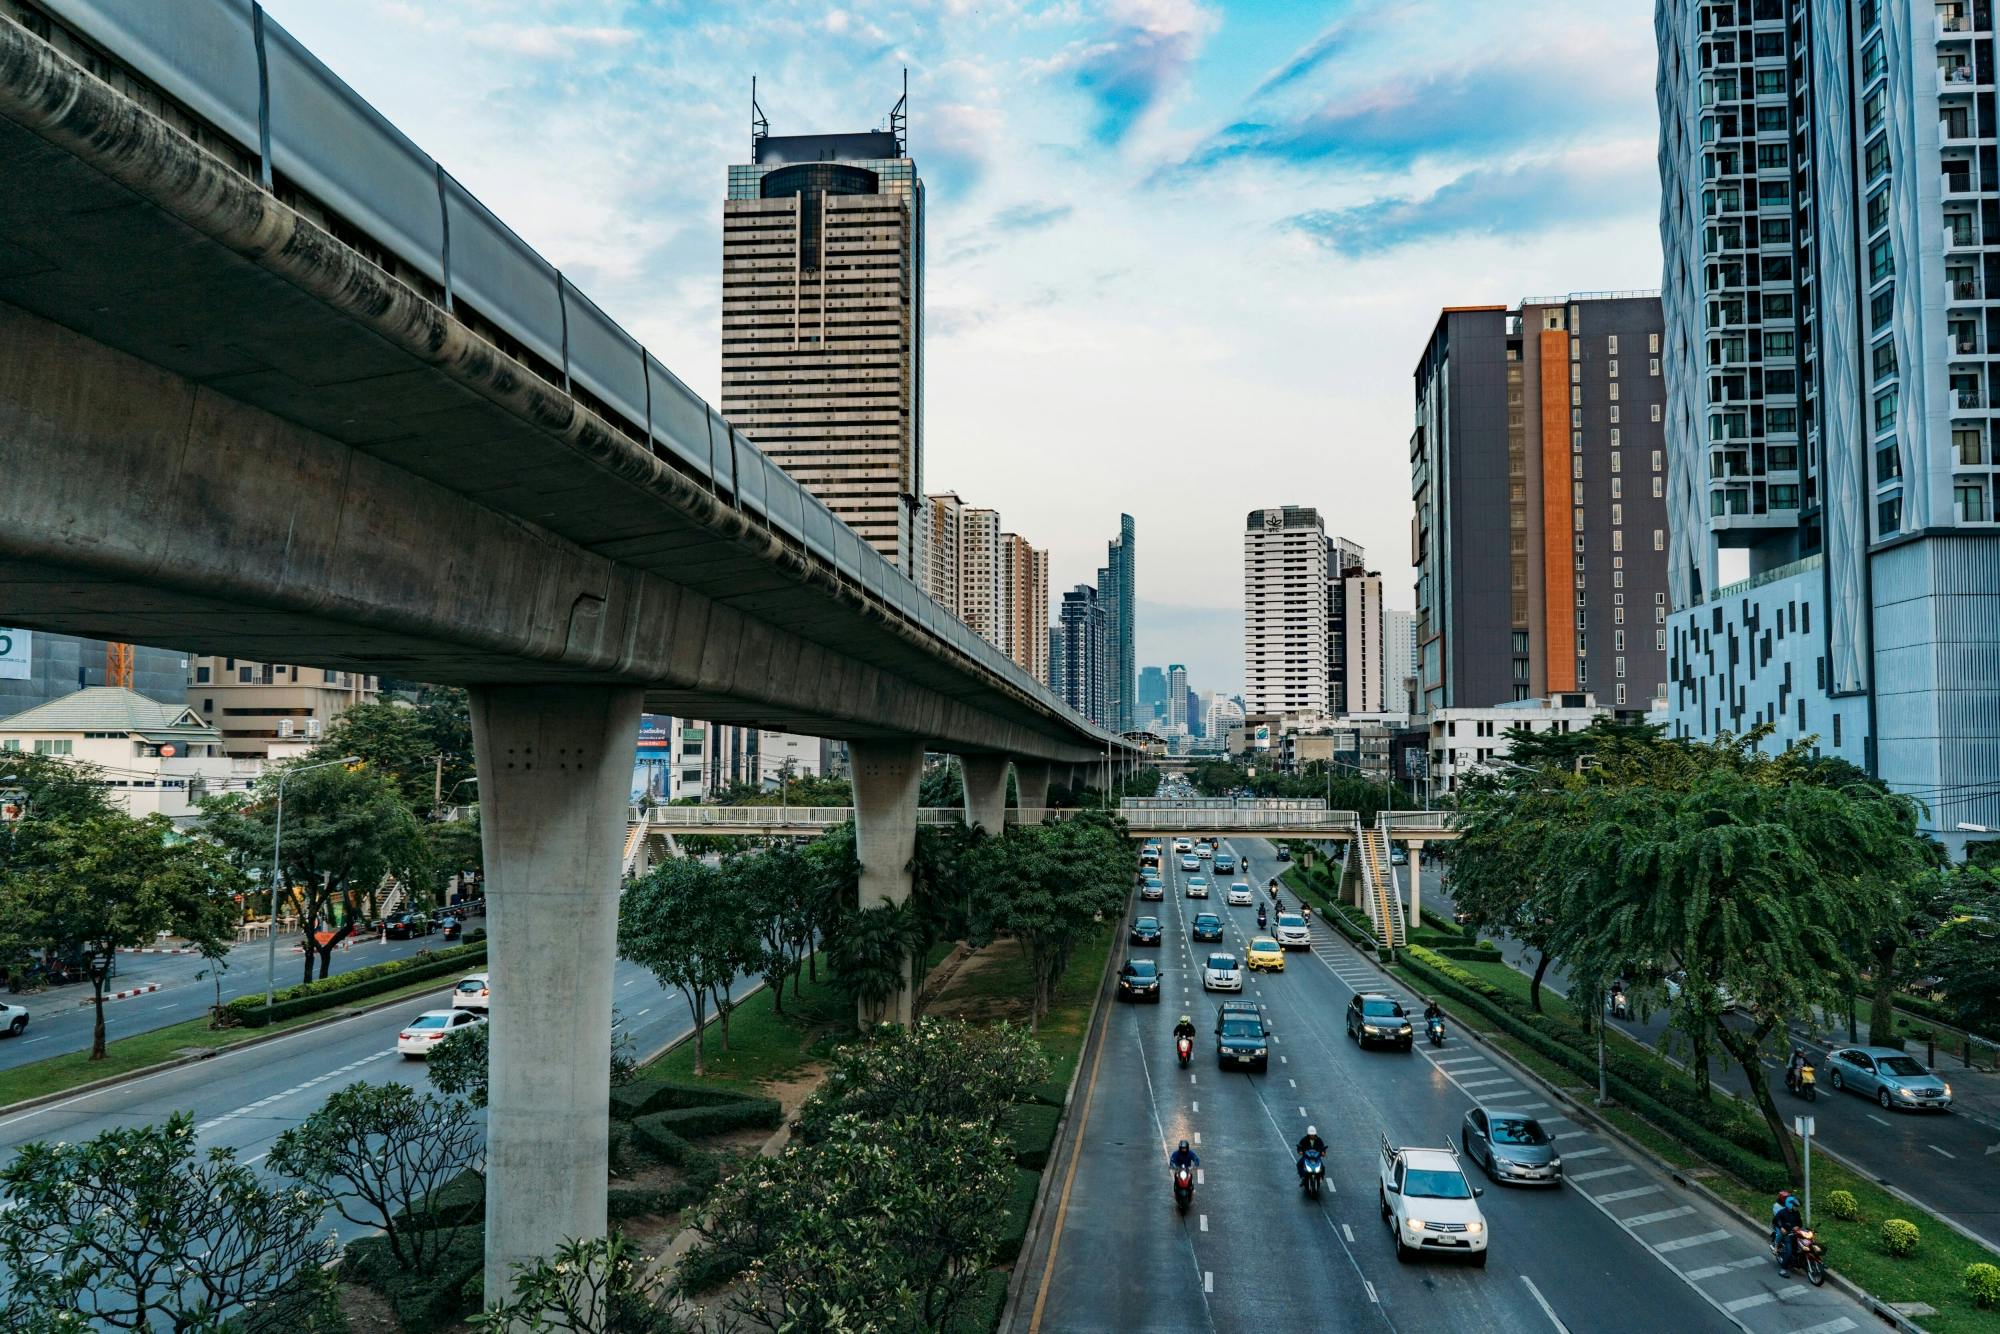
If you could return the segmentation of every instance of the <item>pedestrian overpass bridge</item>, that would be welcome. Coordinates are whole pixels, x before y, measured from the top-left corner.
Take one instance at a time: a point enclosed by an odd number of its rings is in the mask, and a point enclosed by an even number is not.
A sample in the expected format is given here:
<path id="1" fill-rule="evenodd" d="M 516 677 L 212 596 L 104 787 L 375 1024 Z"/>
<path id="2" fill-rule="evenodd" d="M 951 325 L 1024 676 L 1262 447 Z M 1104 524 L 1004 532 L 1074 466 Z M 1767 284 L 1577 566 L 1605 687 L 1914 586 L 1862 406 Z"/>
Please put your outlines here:
<path id="1" fill-rule="evenodd" d="M 1345 842 L 1354 838 L 1361 826 L 1355 810 L 1264 809 L 1248 805 L 1225 809 L 1200 806 L 1137 807 L 1129 802 L 1116 811 L 1136 837 L 1169 838 L 1184 834 Z M 854 817 L 854 807 L 686 805 L 632 809 L 630 824 L 642 824 L 658 833 L 760 836 L 815 835 L 846 823 Z M 1423 843 L 1456 838 L 1449 813 L 1400 811 L 1387 814 L 1380 824 L 1390 842 Z M 1006 825 L 1032 824 L 1076 815 L 1074 808 L 1009 808 L 1005 812 Z M 916 813 L 919 825 L 945 826 L 969 823 L 966 810 L 956 807 L 924 807 Z"/>

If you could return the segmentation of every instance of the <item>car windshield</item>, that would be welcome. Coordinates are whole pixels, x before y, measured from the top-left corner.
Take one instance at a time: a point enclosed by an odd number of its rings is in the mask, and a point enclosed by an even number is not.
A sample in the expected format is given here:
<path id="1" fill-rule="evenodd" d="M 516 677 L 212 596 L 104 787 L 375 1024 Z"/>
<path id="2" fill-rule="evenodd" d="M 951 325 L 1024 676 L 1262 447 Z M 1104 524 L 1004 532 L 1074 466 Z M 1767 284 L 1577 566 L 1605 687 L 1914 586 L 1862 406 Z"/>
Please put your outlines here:
<path id="1" fill-rule="evenodd" d="M 1222 1034 L 1223 1038 L 1250 1039 L 1260 1039 L 1264 1036 L 1261 1021 L 1251 1017 L 1240 1018 L 1228 1018 L 1223 1021 Z"/>
<path id="2" fill-rule="evenodd" d="M 1304 920 L 1300 915 L 1289 913 L 1279 914 L 1278 925 L 1286 927 L 1300 927 L 1304 926 Z"/>
<path id="3" fill-rule="evenodd" d="M 1260 936 L 1253 939 L 1252 944 L 1253 950 L 1274 950 L 1278 948 L 1277 942 L 1273 938 Z"/>
<path id="4" fill-rule="evenodd" d="M 1886 1056 L 1879 1061 L 1879 1068 L 1884 1072 L 1903 1077 L 1922 1077 L 1929 1073 L 1922 1064 L 1907 1056 Z"/>
<path id="5" fill-rule="evenodd" d="M 1405 1196 L 1415 1198 L 1472 1199 L 1471 1191 L 1463 1174 L 1455 1170 L 1412 1170 L 1406 1172 L 1403 1188 Z"/>
<path id="6" fill-rule="evenodd" d="M 1402 1017 L 1404 1013 L 1399 1003 L 1391 1000 L 1381 999 L 1372 999 L 1363 1002 L 1363 1014 L 1370 1016 Z"/>
<path id="7" fill-rule="evenodd" d="M 426 1014 L 413 1021 L 408 1027 L 419 1029 L 442 1027 L 448 1023 L 448 1017 L 444 1015 Z"/>
<path id="8" fill-rule="evenodd" d="M 1237 966 L 1237 961 L 1232 955 L 1224 954 L 1215 954 L 1208 957 L 1207 966 L 1212 969 L 1221 970 L 1234 970 Z"/>
<path id="9" fill-rule="evenodd" d="M 1545 1144 L 1549 1141 L 1538 1123 L 1529 1118 L 1493 1118 L 1490 1124 L 1490 1140 L 1497 1144 L 1532 1146 Z"/>
<path id="10" fill-rule="evenodd" d="M 1197 926 L 1212 927 L 1220 925 L 1220 919 L 1214 915 L 1205 913 L 1199 915 L 1194 919 Z"/>
<path id="11" fill-rule="evenodd" d="M 1142 930 L 1157 930 L 1159 926 L 1158 918 L 1150 916 L 1138 918 L 1134 926 Z"/>
<path id="12" fill-rule="evenodd" d="M 1140 978 L 1150 978 L 1154 976 L 1156 971 L 1155 965 L 1149 961 L 1135 961 L 1126 964 L 1126 972 L 1128 976 Z"/>

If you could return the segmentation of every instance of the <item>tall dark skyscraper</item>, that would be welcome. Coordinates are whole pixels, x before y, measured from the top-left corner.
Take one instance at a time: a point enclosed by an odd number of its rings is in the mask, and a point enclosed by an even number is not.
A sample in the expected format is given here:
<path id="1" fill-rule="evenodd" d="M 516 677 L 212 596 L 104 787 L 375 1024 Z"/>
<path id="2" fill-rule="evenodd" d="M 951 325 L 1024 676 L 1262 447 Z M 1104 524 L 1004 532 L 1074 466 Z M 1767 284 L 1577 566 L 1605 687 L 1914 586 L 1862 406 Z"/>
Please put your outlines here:
<path id="1" fill-rule="evenodd" d="M 1120 514 L 1120 535 L 1109 543 L 1107 565 L 1099 570 L 1099 592 L 1105 608 L 1108 659 L 1107 688 L 1109 710 L 1119 731 L 1141 728 L 1150 720 L 1139 707 L 1136 692 L 1135 624 L 1136 620 L 1136 544 L 1134 519 L 1128 514 Z"/>
<path id="2" fill-rule="evenodd" d="M 1051 666 L 1060 676 L 1051 687 L 1072 709 L 1102 727 L 1110 724 L 1106 672 L 1108 637 L 1104 604 L 1097 589 L 1081 583 L 1063 594 L 1057 630 L 1052 636 Z"/>
<path id="3" fill-rule="evenodd" d="M 1147 666 L 1140 670 L 1137 681 L 1138 722 L 1143 727 L 1164 718 L 1167 695 L 1167 678 L 1164 670 L 1157 666 Z"/>

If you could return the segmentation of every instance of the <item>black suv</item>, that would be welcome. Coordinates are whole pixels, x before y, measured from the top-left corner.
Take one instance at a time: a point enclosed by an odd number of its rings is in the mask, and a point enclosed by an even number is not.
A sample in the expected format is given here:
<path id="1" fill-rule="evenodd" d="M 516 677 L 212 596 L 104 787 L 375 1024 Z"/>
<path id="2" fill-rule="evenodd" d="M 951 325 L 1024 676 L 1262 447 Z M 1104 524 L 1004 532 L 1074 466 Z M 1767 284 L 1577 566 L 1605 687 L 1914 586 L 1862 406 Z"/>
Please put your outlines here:
<path id="1" fill-rule="evenodd" d="M 1359 993 L 1351 999 L 1346 1012 L 1346 1034 L 1362 1046 L 1374 1042 L 1397 1045 L 1407 1052 L 1413 1048 L 1413 1028 L 1399 1001 L 1381 993 Z"/>
<path id="2" fill-rule="evenodd" d="M 1258 1006 L 1247 1001 L 1225 1001 L 1218 1006 L 1215 1030 L 1217 1041 L 1216 1051 L 1219 1068 L 1246 1067 L 1262 1072 L 1268 1068 L 1269 1029 Z"/>

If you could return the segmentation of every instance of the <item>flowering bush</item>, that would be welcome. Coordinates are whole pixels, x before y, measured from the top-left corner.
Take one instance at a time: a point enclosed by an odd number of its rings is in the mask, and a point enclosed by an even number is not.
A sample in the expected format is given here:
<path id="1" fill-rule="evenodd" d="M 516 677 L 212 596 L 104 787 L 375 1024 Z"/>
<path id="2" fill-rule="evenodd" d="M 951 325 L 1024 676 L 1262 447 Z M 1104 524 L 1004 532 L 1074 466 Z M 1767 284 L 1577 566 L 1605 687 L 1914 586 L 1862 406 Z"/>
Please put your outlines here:
<path id="1" fill-rule="evenodd" d="M 1920 1231 L 1914 1224 L 1902 1219 L 1888 1219 L 1883 1222 L 1880 1231 L 1880 1240 L 1885 1251 L 1892 1256 L 1905 1257 L 1913 1253 L 1920 1241 Z"/>

